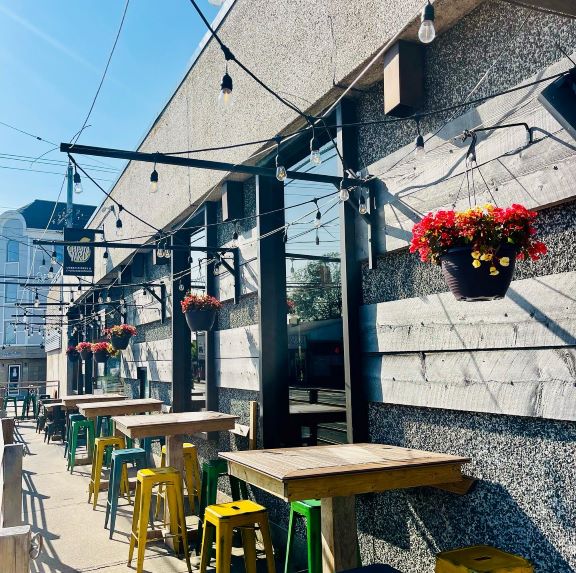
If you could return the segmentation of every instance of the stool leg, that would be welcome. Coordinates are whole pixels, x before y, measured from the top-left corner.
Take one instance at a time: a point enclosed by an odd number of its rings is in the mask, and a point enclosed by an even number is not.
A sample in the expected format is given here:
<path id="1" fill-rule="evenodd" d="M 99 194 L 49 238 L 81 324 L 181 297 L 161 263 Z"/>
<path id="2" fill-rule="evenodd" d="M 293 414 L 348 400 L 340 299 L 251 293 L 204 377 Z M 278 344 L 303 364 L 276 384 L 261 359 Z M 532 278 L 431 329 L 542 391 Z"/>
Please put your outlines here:
<path id="1" fill-rule="evenodd" d="M 117 514 L 119 494 L 121 475 L 124 470 L 124 464 L 114 462 L 111 472 L 111 481 L 109 487 L 108 498 L 110 501 L 109 505 L 110 507 L 110 527 L 109 538 L 112 538 L 115 530 L 115 523 Z M 139 499 L 136 496 L 134 512 L 138 506 Z M 137 486 L 137 493 L 138 491 L 138 484 Z"/>
<path id="2" fill-rule="evenodd" d="M 268 515 L 264 514 L 260 519 L 258 523 L 259 524 L 266 556 L 267 565 L 268 573 L 275 573 L 275 565 L 273 547 L 270 534 Z"/>
<path id="3" fill-rule="evenodd" d="M 180 551 L 180 539 L 178 538 L 179 524 L 178 502 L 177 500 L 178 496 L 176 486 L 172 484 L 168 484 L 165 490 L 165 494 L 167 501 L 167 505 L 168 511 L 164 513 L 164 519 L 166 520 L 167 513 L 169 516 L 169 530 L 171 535 L 174 536 L 174 549 L 179 555 Z"/>
<path id="4" fill-rule="evenodd" d="M 107 494 L 107 498 L 105 514 L 105 524 L 104 526 L 107 530 L 110 516 L 111 499 L 114 486 L 114 472 L 115 460 L 112 460 L 110 471 L 109 480 L 109 485 Z"/>
<path id="5" fill-rule="evenodd" d="M 216 528 L 216 573 L 230 573 L 232 544 L 232 538 L 233 532 L 231 528 L 221 520 Z"/>
<path id="6" fill-rule="evenodd" d="M 248 527 L 241 529 L 242 539 L 243 544 L 246 573 L 256 573 L 256 565 L 257 561 L 256 548 L 256 540 L 255 529 Z"/>
<path id="7" fill-rule="evenodd" d="M 322 556 L 321 549 L 322 545 L 321 530 L 320 512 L 311 510 L 308 516 L 307 533 L 308 557 L 308 565 L 309 573 L 322 573 Z"/>
<path id="8" fill-rule="evenodd" d="M 202 539 L 201 554 L 199 573 L 206 573 L 207 565 L 209 564 L 212 551 L 213 541 L 214 541 L 215 527 L 212 523 L 205 522 L 204 527 Z"/>
<path id="9" fill-rule="evenodd" d="M 291 504 L 290 509 L 289 522 L 285 561 L 284 573 L 289 573 L 291 565 L 291 553 L 294 535 L 295 534 L 294 523 L 295 513 Z"/>
<path id="10" fill-rule="evenodd" d="M 138 535 L 138 528 L 139 518 L 141 510 L 142 485 L 140 481 L 137 481 L 137 484 L 135 496 L 135 503 L 133 515 L 129 549 L 128 564 L 130 566 L 132 560 L 137 537 Z M 111 532 L 113 531 L 113 521 L 111 523 Z M 112 521 L 114 519 L 114 515 L 112 515 Z"/>
<path id="11" fill-rule="evenodd" d="M 182 541 L 184 553 L 189 573 L 191 573 L 191 567 L 186 523 L 183 500 L 183 494 L 181 482 L 176 483 L 176 495 L 178 514 L 178 519 L 180 526 L 180 530 Z"/>
<path id="12" fill-rule="evenodd" d="M 138 543 L 137 566 L 137 573 L 142 573 L 143 565 L 145 554 L 147 535 L 148 518 L 150 511 L 152 487 L 144 482 L 142 489 L 142 495 L 140 501 L 140 510 L 138 524 Z"/>
<path id="13" fill-rule="evenodd" d="M 93 510 L 97 509 L 96 508 L 97 502 L 99 496 L 99 492 L 101 477 L 103 458 L 105 454 L 105 448 L 103 449 L 97 446 L 93 456 L 93 461 L 92 465 L 94 478 L 93 487 Z"/>

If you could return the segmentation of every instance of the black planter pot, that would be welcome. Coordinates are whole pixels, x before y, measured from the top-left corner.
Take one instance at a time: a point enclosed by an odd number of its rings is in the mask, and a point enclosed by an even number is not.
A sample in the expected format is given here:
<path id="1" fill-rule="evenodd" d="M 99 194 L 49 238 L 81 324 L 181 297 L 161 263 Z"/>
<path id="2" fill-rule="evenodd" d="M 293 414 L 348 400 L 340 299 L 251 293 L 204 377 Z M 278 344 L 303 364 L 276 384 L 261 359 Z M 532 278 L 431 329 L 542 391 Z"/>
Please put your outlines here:
<path id="1" fill-rule="evenodd" d="M 497 251 L 497 257 L 508 257 L 510 262 L 508 267 L 501 266 L 496 261 L 494 264 L 500 273 L 495 276 L 490 275 L 489 270 L 492 265 L 489 261 L 481 261 L 481 266 L 477 268 L 472 266 L 473 259 L 471 255 L 472 249 L 468 247 L 458 247 L 451 249 L 445 254 L 440 257 L 442 269 L 446 283 L 457 300 L 462 301 L 486 301 L 500 299 L 504 297 L 509 287 L 513 276 L 517 251 L 513 246 L 503 245 Z"/>
<path id="2" fill-rule="evenodd" d="M 190 310 L 185 313 L 186 320 L 190 330 L 194 332 L 199 331 L 207 331 L 211 330 L 214 324 L 217 310 Z"/>
<path id="3" fill-rule="evenodd" d="M 125 350 L 128 346 L 130 339 L 132 335 L 128 333 L 119 336 L 117 335 L 111 335 L 110 340 L 112 347 L 116 350 Z"/>
<path id="4" fill-rule="evenodd" d="M 108 352 L 106 351 L 99 350 L 94 353 L 94 357 L 96 362 L 99 363 L 106 363 L 107 360 L 109 356 Z"/>
<path id="5" fill-rule="evenodd" d="M 87 349 L 80 351 L 80 355 L 83 360 L 85 361 L 91 358 L 92 352 L 91 350 Z"/>
<path id="6" fill-rule="evenodd" d="M 73 353 L 68 354 L 68 358 L 70 362 L 74 363 L 78 362 L 80 358 L 80 354 L 77 352 Z"/>

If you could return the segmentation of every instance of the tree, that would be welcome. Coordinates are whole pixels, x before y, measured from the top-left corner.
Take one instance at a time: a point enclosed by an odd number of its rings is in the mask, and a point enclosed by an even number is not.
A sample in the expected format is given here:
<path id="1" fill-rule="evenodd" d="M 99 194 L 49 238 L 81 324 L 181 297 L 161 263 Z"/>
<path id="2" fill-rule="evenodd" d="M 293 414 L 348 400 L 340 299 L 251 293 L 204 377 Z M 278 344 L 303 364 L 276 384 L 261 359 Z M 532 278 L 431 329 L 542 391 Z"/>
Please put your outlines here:
<path id="1" fill-rule="evenodd" d="M 289 298 L 295 302 L 295 314 L 299 316 L 302 321 L 315 321 L 341 317 L 342 308 L 340 282 L 340 263 L 329 263 L 322 261 L 311 261 L 302 268 L 294 272 L 290 282 L 300 285 L 289 291 Z M 338 256 L 337 254 L 327 256 Z"/>

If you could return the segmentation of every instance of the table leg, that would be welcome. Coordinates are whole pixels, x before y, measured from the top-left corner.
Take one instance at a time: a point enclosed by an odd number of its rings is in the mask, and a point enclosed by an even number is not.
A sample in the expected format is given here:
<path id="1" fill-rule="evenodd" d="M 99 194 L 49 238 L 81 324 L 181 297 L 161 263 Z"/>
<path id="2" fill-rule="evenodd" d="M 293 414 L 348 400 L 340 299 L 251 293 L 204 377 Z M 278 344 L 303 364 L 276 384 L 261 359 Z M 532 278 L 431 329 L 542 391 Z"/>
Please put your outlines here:
<path id="1" fill-rule="evenodd" d="M 321 517 L 323 573 L 335 573 L 357 567 L 357 534 L 355 504 L 355 496 L 321 498 Z"/>
<path id="2" fill-rule="evenodd" d="M 181 476 L 184 476 L 184 467 L 183 450 L 184 436 L 180 435 L 166 436 L 166 465 L 174 468 L 180 471 Z M 166 541 L 170 548 L 174 549 L 174 538 L 167 538 Z M 166 504 L 166 510 L 168 514 L 166 517 L 169 524 L 171 522 L 168 510 L 168 504 Z M 170 533 L 174 534 L 175 530 Z"/>

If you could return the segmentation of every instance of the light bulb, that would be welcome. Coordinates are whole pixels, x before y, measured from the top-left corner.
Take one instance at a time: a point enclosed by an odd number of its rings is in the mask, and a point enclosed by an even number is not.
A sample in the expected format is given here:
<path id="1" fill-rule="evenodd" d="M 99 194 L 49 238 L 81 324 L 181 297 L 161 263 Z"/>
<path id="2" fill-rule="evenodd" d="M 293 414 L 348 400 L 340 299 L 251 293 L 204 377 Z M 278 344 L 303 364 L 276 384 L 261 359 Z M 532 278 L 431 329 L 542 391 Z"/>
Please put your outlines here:
<path id="1" fill-rule="evenodd" d="M 363 195 L 361 195 L 359 201 L 359 212 L 362 216 L 363 215 L 367 214 L 367 207 L 365 199 Z"/>
<path id="2" fill-rule="evenodd" d="M 116 227 L 116 236 L 121 237 L 123 234 L 123 227 L 122 220 L 119 218 L 118 218 L 115 225 Z"/>
<path id="3" fill-rule="evenodd" d="M 423 136 L 419 134 L 416 139 L 415 144 L 415 157 L 418 159 L 424 158 L 425 154 L 424 140 Z"/>
<path id="4" fill-rule="evenodd" d="M 185 290 L 184 284 L 180 283 L 178 289 L 179 287 L 179 291 L 182 292 Z"/>
<path id="5" fill-rule="evenodd" d="M 108 294 L 106 297 L 106 302 L 109 303 L 110 303 L 112 299 L 111 298 Z"/>
<path id="6" fill-rule="evenodd" d="M 310 157 L 310 161 L 312 164 L 319 165 L 323 162 L 321 156 L 320 151 L 316 149 L 312 149 L 311 152 Z"/>
<path id="7" fill-rule="evenodd" d="M 101 304 L 103 303 L 103 299 L 101 295 L 98 298 L 98 303 Z"/>
<path id="8" fill-rule="evenodd" d="M 228 108 L 232 106 L 233 102 L 233 84 L 231 76 L 226 72 L 223 77 L 221 84 L 221 89 L 218 98 L 218 102 L 220 106 L 224 108 Z"/>
<path id="9" fill-rule="evenodd" d="M 50 267 L 47 274 L 48 279 L 52 279 L 54 276 L 54 271 L 53 266 L 50 266 Z"/>
<path id="10" fill-rule="evenodd" d="M 238 233 L 239 232 L 235 231 L 234 232 L 231 245 L 233 248 L 237 248 L 238 246 Z"/>
<path id="11" fill-rule="evenodd" d="M 107 249 L 106 249 L 103 254 L 103 258 L 106 259 L 110 258 L 109 257 L 109 254 Z"/>
<path id="12" fill-rule="evenodd" d="M 150 193 L 156 193 L 158 190 L 158 172 L 154 169 L 150 177 L 150 188 L 149 186 Z"/>
<path id="13" fill-rule="evenodd" d="M 349 191 L 346 187 L 341 187 L 340 191 L 339 192 L 339 199 L 343 202 L 347 201 L 348 200 L 350 196 Z"/>
<path id="14" fill-rule="evenodd" d="M 321 220 L 321 212 L 319 211 L 317 211 L 315 219 L 315 227 L 318 228 L 320 227 L 322 223 Z"/>
<path id="15" fill-rule="evenodd" d="M 277 180 L 282 182 L 286 180 L 287 176 L 287 172 L 285 167 L 279 164 L 276 168 L 276 176 Z"/>
<path id="16" fill-rule="evenodd" d="M 79 174 L 76 170 L 73 177 L 74 187 L 74 193 L 79 194 L 83 192 L 83 188 L 82 187 L 80 174 Z"/>
<path id="17" fill-rule="evenodd" d="M 421 25 L 419 29 L 418 36 L 421 42 L 426 44 L 431 42 L 435 39 L 436 31 L 435 33 L 434 21 L 435 17 L 434 8 L 429 2 L 424 8 L 422 12 L 421 19 Z"/>
<path id="18" fill-rule="evenodd" d="M 37 297 L 34 301 L 34 307 L 37 308 L 39 307 L 39 301 Z"/>

